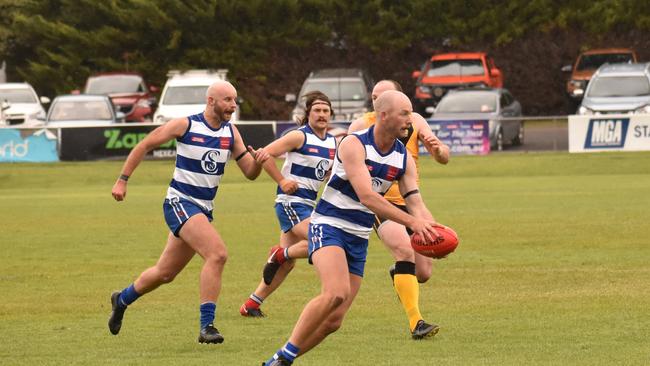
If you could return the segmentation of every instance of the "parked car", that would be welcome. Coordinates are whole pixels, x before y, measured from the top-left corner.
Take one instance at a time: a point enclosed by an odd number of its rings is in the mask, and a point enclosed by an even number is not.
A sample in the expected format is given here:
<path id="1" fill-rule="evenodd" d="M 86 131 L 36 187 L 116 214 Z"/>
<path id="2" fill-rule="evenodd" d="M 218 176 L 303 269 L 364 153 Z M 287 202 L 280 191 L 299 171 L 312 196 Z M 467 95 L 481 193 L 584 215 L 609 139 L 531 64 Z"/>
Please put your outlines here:
<path id="1" fill-rule="evenodd" d="M 435 107 L 444 95 L 450 90 L 465 87 L 474 87 L 478 86 L 498 88 L 503 87 L 503 74 L 496 66 L 493 60 L 488 54 L 481 52 L 474 53 L 454 53 L 436 54 L 426 61 L 420 71 L 414 71 L 412 77 L 417 80 L 413 99 L 414 109 L 421 113 L 426 112 L 426 107 Z"/>
<path id="2" fill-rule="evenodd" d="M 578 114 L 582 115 L 605 114 L 650 114 L 650 63 L 640 63 L 638 64 L 606 64 L 600 67 L 593 76 L 588 86 L 581 104 L 578 110 Z"/>
<path id="3" fill-rule="evenodd" d="M 50 99 L 43 96 L 39 98 L 30 84 L 26 83 L 0 83 L 0 103 L 6 103 L 3 112 L 3 118 L 0 122 L 9 125 L 13 125 L 39 120 L 44 121 L 47 114 L 42 104 L 48 104 Z"/>
<path id="4" fill-rule="evenodd" d="M 303 118 L 305 114 L 305 103 L 304 96 L 309 92 L 318 90 L 328 96 L 331 102 L 334 113 L 334 120 L 351 121 L 361 116 L 371 109 L 371 89 L 373 86 L 373 81 L 366 72 L 361 69 L 353 68 L 348 69 L 342 68 L 337 69 L 324 69 L 312 71 L 304 82 L 297 97 L 293 94 L 287 94 L 285 100 L 289 102 L 297 102 L 291 113 L 290 119 L 296 121 Z"/>
<path id="5" fill-rule="evenodd" d="M 124 122 L 125 114 L 120 111 L 116 111 L 109 97 L 104 95 L 69 95 L 62 95 L 55 98 L 48 112 L 44 127 L 96 126 L 107 126 L 117 123 Z"/>
<path id="6" fill-rule="evenodd" d="M 522 116 L 522 106 L 511 94 L 508 90 L 501 88 L 483 88 L 479 89 L 469 88 L 449 91 L 440 101 L 433 116 L 433 120 L 489 120 L 489 136 L 491 148 L 501 151 L 507 143 L 518 145 L 523 143 L 524 132 L 522 121 L 518 117 Z"/>
<path id="7" fill-rule="evenodd" d="M 163 89 L 157 111 L 154 113 L 154 122 L 163 123 L 171 119 L 181 117 L 192 115 L 203 111 L 206 104 L 206 93 L 209 86 L 219 80 L 227 80 L 228 69 L 219 69 L 217 70 L 190 70 L 184 71 L 172 70 L 167 73 L 168 79 Z M 233 122 L 238 120 L 239 109 L 230 117 Z"/>
<path id="8" fill-rule="evenodd" d="M 158 88 L 153 86 L 147 86 L 141 75 L 136 73 L 120 72 L 104 73 L 92 76 L 87 79 L 83 93 L 86 94 L 100 94 L 107 95 L 111 98 L 112 102 L 126 117 L 126 121 L 133 122 L 141 122 L 152 121 L 152 117 L 156 106 L 156 97 L 153 95 L 158 92 Z"/>
<path id="9" fill-rule="evenodd" d="M 636 52 L 634 50 L 626 48 L 606 48 L 604 49 L 596 49 L 590 50 L 580 53 L 573 65 L 565 65 L 561 70 L 565 72 L 571 72 L 570 77 L 566 84 L 566 92 L 571 111 L 574 111 L 576 106 L 580 104 L 587 86 L 593 75 L 599 67 L 606 63 L 636 63 L 638 59 Z"/>

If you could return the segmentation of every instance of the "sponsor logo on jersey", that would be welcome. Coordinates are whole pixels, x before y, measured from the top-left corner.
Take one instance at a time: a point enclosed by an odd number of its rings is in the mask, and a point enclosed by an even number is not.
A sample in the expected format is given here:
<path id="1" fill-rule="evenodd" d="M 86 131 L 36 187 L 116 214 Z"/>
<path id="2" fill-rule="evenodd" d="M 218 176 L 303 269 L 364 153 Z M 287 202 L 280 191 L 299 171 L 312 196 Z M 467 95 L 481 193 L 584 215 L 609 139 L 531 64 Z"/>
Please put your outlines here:
<path id="1" fill-rule="evenodd" d="M 196 142 L 205 143 L 205 139 L 202 137 L 197 136 L 193 136 L 192 138 L 191 136 L 191 141 L 194 142 Z"/>
<path id="2" fill-rule="evenodd" d="M 230 137 L 220 137 L 220 148 L 223 149 L 229 149 L 230 147 Z"/>

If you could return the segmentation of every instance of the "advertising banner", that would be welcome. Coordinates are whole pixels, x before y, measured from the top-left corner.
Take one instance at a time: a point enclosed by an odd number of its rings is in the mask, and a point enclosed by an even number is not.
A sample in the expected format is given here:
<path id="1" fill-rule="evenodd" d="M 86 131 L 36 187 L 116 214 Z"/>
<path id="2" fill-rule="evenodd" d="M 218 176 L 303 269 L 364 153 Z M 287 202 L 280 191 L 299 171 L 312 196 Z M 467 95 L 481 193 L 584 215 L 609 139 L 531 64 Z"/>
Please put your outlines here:
<path id="1" fill-rule="evenodd" d="M 45 129 L 18 129 L 0 128 L 0 162 L 55 162 L 59 160 L 57 152 L 57 139 L 55 134 Z"/>
<path id="2" fill-rule="evenodd" d="M 597 116 L 569 116 L 569 152 L 628 151 L 650 151 L 650 115 L 601 115 Z"/>
<path id="3" fill-rule="evenodd" d="M 489 129 L 488 120 L 463 120 L 449 121 L 429 120 L 428 122 L 434 134 L 444 143 L 450 147 L 451 154 L 456 155 L 483 155 L 488 154 L 490 150 Z M 424 155 L 428 155 L 428 151 L 420 144 L 420 154 Z"/>
<path id="4" fill-rule="evenodd" d="M 60 159 L 66 161 L 75 161 L 109 159 L 124 159 L 134 147 L 160 124 L 137 125 L 126 125 L 103 127 L 61 128 Z M 274 140 L 273 124 L 236 124 L 245 144 L 258 148 L 266 145 Z M 172 140 L 151 151 L 148 155 L 149 158 L 174 158 L 176 153 L 176 140 Z"/>

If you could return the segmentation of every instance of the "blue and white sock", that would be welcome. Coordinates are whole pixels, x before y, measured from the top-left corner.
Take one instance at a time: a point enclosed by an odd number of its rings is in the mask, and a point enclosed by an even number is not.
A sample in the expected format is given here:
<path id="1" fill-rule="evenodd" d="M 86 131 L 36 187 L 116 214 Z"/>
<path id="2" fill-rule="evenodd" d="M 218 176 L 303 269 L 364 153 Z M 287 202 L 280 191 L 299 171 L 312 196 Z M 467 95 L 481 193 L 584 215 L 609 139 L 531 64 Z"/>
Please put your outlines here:
<path id="1" fill-rule="evenodd" d="M 297 356 L 299 352 L 299 348 L 288 341 L 284 346 L 275 353 L 265 364 L 270 364 L 274 360 L 278 359 L 281 356 L 291 364 Z"/>
<path id="2" fill-rule="evenodd" d="M 207 302 L 200 305 L 200 324 L 202 330 L 204 328 L 208 325 L 213 323 L 215 316 L 216 308 L 216 304 L 212 302 Z"/>
<path id="3" fill-rule="evenodd" d="M 121 292 L 118 300 L 118 304 L 121 306 L 126 307 L 131 304 L 138 299 L 141 295 L 137 293 L 134 287 L 134 284 L 131 284 L 130 286 L 126 288 Z"/>

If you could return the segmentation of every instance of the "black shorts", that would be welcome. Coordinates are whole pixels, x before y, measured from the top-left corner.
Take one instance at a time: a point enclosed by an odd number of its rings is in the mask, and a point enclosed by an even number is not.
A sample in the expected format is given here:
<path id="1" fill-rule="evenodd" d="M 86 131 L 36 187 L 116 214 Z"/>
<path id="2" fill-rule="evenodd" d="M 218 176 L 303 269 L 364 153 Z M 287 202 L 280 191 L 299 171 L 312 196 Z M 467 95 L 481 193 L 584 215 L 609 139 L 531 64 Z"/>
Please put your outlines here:
<path id="1" fill-rule="evenodd" d="M 377 234 L 378 235 L 379 235 L 378 230 L 380 225 L 386 221 L 388 220 L 388 219 L 380 217 L 376 215 L 375 216 L 375 220 L 373 224 L 373 228 Z M 392 205 L 406 213 L 408 213 L 408 211 L 405 205 L 400 205 L 392 203 L 391 202 Z M 407 232 L 409 236 L 413 234 L 413 231 L 411 230 L 407 227 L 405 227 Z"/>

